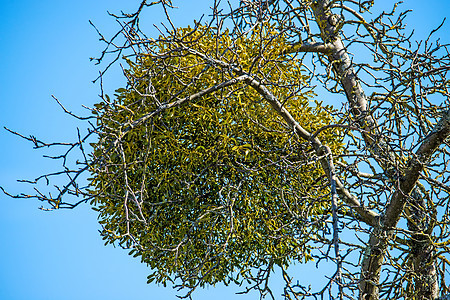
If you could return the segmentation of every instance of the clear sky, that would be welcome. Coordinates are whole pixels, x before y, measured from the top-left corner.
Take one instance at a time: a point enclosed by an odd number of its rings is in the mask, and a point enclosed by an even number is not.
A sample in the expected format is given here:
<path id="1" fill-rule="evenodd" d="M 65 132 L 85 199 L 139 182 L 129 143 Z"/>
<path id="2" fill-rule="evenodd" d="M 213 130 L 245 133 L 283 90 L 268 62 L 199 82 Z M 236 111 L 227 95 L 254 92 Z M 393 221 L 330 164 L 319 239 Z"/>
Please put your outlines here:
<path id="1" fill-rule="evenodd" d="M 0 80 L 0 127 L 6 126 L 27 135 L 34 135 L 46 141 L 73 141 L 76 137 L 76 122 L 62 112 L 51 98 L 52 94 L 59 98 L 71 111 L 83 113 L 82 104 L 91 105 L 98 101 L 99 86 L 91 82 L 98 74 L 99 68 L 89 61 L 89 57 L 98 55 L 102 48 L 95 31 L 88 23 L 90 19 L 107 35 L 117 30 L 117 25 L 107 12 L 132 11 L 140 1 L 96 0 L 61 1 L 53 0 L 0 0 L 0 55 L 1 59 Z M 176 290 L 146 284 L 147 267 L 121 249 L 104 245 L 99 235 L 95 212 L 85 205 L 73 210 L 46 212 L 39 210 L 41 203 L 31 200 L 16 200 L 0 195 L 0 299 L 20 300 L 25 299 L 43 300 L 64 299 L 176 299 Z M 14 180 L 21 178 L 31 179 L 47 171 L 55 170 L 58 166 L 42 158 L 43 151 L 32 151 L 32 145 L 0 129 L 0 184 L 12 193 L 24 192 L 24 187 Z M 414 10 L 407 23 L 421 35 L 440 24 L 443 18 L 450 15 L 450 0 L 406 0 L 403 6 Z M 174 18 L 178 26 L 189 24 L 194 18 L 198 19 L 210 2 L 206 0 L 186 0 Z M 235 287 L 227 288 L 219 286 L 197 291 L 193 299 L 257 299 L 256 295 L 233 295 L 239 290 Z M 110 71 L 105 79 L 105 89 L 108 94 L 125 83 L 117 66 Z M 379 7 L 390 7 L 392 2 L 387 0 L 375 0 Z M 298 271 L 307 277 L 316 272 L 312 267 Z M 444 42 L 448 42 L 449 25 L 441 32 Z M 156 23 L 163 16 L 155 15 L 144 22 Z"/>

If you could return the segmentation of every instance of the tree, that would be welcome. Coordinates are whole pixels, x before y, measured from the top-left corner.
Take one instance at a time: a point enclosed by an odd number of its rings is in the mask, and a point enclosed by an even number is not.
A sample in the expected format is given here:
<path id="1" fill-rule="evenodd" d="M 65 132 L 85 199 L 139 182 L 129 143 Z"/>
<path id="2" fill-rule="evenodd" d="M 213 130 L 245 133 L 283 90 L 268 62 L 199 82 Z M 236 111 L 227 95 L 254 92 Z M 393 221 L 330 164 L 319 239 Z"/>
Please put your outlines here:
<path id="1" fill-rule="evenodd" d="M 190 292 L 197 287 L 218 282 L 245 284 L 244 292 L 256 288 L 263 296 L 271 292 L 267 282 L 274 269 L 280 270 L 285 281 L 284 298 L 291 299 L 314 297 L 377 299 L 435 299 L 448 293 L 446 267 L 448 260 L 449 191 L 447 166 L 450 113 L 448 109 L 448 45 L 430 39 L 440 28 L 436 28 L 425 41 L 415 42 L 403 23 L 408 13 L 395 4 L 392 10 L 371 17 L 374 1 L 304 1 L 270 0 L 233 3 L 214 2 L 209 20 L 195 22 L 191 28 L 176 28 L 170 18 L 171 1 L 142 2 L 135 13 L 116 16 L 123 29 L 109 40 L 101 36 L 107 45 L 98 62 L 115 53 L 111 64 L 123 56 L 130 66 L 124 73 L 129 83 L 112 98 L 105 94 L 86 120 L 94 119 L 96 123 L 58 158 L 63 160 L 63 171 L 41 176 L 34 183 L 60 175 L 69 176 L 68 184 L 58 188 L 56 196 L 38 191 L 36 195 L 21 195 L 13 197 L 33 197 L 46 202 L 53 208 L 73 207 L 88 200 L 98 212 L 105 240 L 129 248 L 153 269 L 148 281 L 170 282 Z M 322 290 L 314 291 L 295 281 L 288 267 L 312 259 L 319 265 L 325 260 L 331 260 L 337 267 Z M 146 10 L 159 8 L 167 15 L 167 24 L 162 26 L 159 37 L 150 38 L 141 30 L 140 21 Z M 69 154 L 77 148 L 81 150 L 81 161 L 74 169 L 68 166 Z M 314 85 L 323 86 L 326 99 L 315 101 Z M 64 202 L 68 193 L 83 197 L 78 203 Z M 60 144 L 48 144 L 24 135 L 38 148 Z M 329 106 L 331 96 L 343 98 L 342 105 Z M 81 179 L 86 172 L 91 176 L 86 187 L 81 187 Z M 90 141 L 93 151 L 84 150 Z"/>

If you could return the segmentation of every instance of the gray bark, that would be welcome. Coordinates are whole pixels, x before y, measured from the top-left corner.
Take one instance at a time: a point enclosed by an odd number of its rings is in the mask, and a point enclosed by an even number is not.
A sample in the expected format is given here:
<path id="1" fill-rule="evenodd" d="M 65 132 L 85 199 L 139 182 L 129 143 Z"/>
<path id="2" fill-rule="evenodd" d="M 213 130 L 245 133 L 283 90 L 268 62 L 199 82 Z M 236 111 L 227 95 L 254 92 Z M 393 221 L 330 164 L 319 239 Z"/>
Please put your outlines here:
<path id="1" fill-rule="evenodd" d="M 432 300 L 438 298 L 439 294 L 438 280 L 436 263 L 434 258 L 435 252 L 430 235 L 433 228 L 432 221 L 426 212 L 426 202 L 423 195 L 420 192 L 418 188 L 415 188 L 411 194 L 410 202 L 408 206 L 408 229 L 413 232 L 410 242 L 410 249 L 412 260 L 414 274 L 415 290 L 414 289 L 415 299 L 422 300 Z"/>
<path id="2" fill-rule="evenodd" d="M 438 147 L 449 137 L 450 131 L 450 111 L 447 111 L 438 124 L 436 124 L 432 131 L 425 139 L 417 151 L 415 156 L 409 161 L 407 169 L 404 174 L 399 180 L 399 188 L 393 195 L 387 207 L 384 215 L 381 219 L 381 226 L 375 228 L 370 237 L 369 242 L 369 250 L 363 260 L 360 289 L 360 299 L 370 300 L 379 298 L 378 291 L 378 286 L 381 269 L 389 240 L 392 238 L 393 231 L 399 220 L 406 203 L 408 196 L 415 186 L 419 177 L 420 173 Z"/>
<path id="3" fill-rule="evenodd" d="M 449 135 L 450 129 L 450 115 L 448 111 L 422 143 L 415 156 L 410 160 L 406 169 L 398 179 L 398 188 L 392 196 L 384 214 L 380 219 L 378 226 L 374 226 L 362 264 L 360 288 L 360 299 L 379 299 L 378 287 L 381 270 L 388 244 L 393 235 L 393 230 L 397 225 L 410 193 L 414 189 L 419 177 L 420 173 L 435 151 Z M 387 144 L 381 138 L 373 138 L 379 136 L 377 123 L 369 113 L 367 99 L 355 72 L 346 49 L 339 35 L 339 27 L 336 21 L 336 17 L 331 13 L 329 0 L 319 0 L 313 2 L 312 6 L 317 23 L 320 28 L 323 41 L 327 46 L 328 61 L 334 66 L 335 74 L 344 90 L 355 122 L 360 128 L 372 134 L 363 134 L 366 145 L 377 160 L 379 164 L 388 176 L 393 176 L 395 172 L 395 161 Z M 419 273 L 416 283 L 416 290 L 420 292 L 424 299 L 431 299 L 436 298 L 437 294 L 436 268 L 433 262 L 433 252 L 431 246 L 420 238 L 414 245 L 416 253 L 414 259 L 414 267 Z"/>

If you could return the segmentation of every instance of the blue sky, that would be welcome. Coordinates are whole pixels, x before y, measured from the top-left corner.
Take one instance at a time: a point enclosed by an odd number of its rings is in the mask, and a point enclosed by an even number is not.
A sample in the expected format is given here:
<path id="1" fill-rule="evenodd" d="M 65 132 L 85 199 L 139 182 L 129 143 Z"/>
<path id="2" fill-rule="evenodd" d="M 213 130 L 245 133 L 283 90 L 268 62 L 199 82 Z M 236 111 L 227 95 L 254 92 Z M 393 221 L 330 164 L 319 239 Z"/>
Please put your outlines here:
<path id="1" fill-rule="evenodd" d="M 89 61 L 89 57 L 98 55 L 102 48 L 95 31 L 88 23 L 90 19 L 106 34 L 117 31 L 117 24 L 105 12 L 130 11 L 138 5 L 138 1 L 96 0 L 61 1 L 51 0 L 33 1 L 21 0 L 0 0 L 0 54 L 2 65 L 0 72 L 0 127 L 6 126 L 27 135 L 31 134 L 47 141 L 63 140 L 67 142 L 76 138 L 76 122 L 62 112 L 51 98 L 52 94 L 59 98 L 68 109 L 83 114 L 82 104 L 91 105 L 98 101 L 99 86 L 91 82 L 97 75 L 100 68 Z M 38 209 L 42 204 L 32 200 L 16 200 L 0 195 L 0 299 L 18 300 L 23 299 L 176 299 L 176 290 L 146 284 L 147 267 L 128 255 L 126 251 L 110 246 L 105 247 L 99 235 L 95 212 L 85 205 L 73 210 L 62 210 L 54 212 L 44 212 Z M 24 186 L 15 182 L 19 178 L 33 178 L 47 171 L 55 170 L 58 166 L 42 157 L 43 151 L 33 151 L 31 145 L 0 129 L 0 184 L 14 194 L 24 191 Z M 438 25 L 443 18 L 450 15 L 450 2 L 445 0 L 406 0 L 403 7 L 415 9 L 407 23 L 421 35 Z M 209 1 L 186 1 L 173 19 L 179 25 L 186 25 L 194 18 L 198 19 L 208 5 Z M 233 295 L 238 289 L 219 287 L 196 291 L 193 299 L 255 299 L 256 295 Z M 117 66 L 108 73 L 105 79 L 105 88 L 108 94 L 125 83 Z M 392 1 L 382 0 L 378 6 L 390 7 Z M 148 22 L 157 22 L 162 16 L 155 14 Z M 315 269 L 308 268 L 301 272 L 310 275 Z M 449 32 L 448 25 L 441 33 Z"/>

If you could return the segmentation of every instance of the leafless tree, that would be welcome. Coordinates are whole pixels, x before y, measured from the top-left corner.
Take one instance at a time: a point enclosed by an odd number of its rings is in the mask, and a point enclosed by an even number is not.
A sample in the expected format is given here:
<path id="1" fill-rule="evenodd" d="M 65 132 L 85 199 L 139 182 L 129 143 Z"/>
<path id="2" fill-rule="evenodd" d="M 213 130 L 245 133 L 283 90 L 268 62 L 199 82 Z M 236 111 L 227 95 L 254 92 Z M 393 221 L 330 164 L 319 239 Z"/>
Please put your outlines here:
<path id="1" fill-rule="evenodd" d="M 203 25 L 216 32 L 212 38 L 219 42 L 224 33 L 235 41 L 258 29 L 261 24 L 270 24 L 290 43 L 278 59 L 284 62 L 294 58 L 301 61 L 310 86 L 324 90 L 320 94 L 325 104 L 331 104 L 339 110 L 330 111 L 336 120 L 312 132 L 308 131 L 277 95 L 277 89 L 285 88 L 265 77 L 264 70 L 258 62 L 265 56 L 264 47 L 272 42 L 265 38 L 258 56 L 248 58 L 255 65 L 248 70 L 239 59 L 226 60 L 224 53 L 200 52 L 194 47 L 191 40 L 180 38 L 170 18 L 170 12 L 175 4 L 168 0 L 149 2 L 144 0 L 134 14 L 113 15 L 121 25 L 121 30 L 111 38 L 100 36 L 107 46 L 97 61 L 110 60 L 105 70 L 125 56 L 129 60 L 151 56 L 161 69 L 169 68 L 170 59 L 192 55 L 205 67 L 191 81 L 196 83 L 206 69 L 211 67 L 224 76 L 222 81 L 188 94 L 181 90 L 171 95 L 170 101 L 157 99 L 150 83 L 145 94 L 137 87 L 143 79 L 126 72 L 129 83 L 144 99 L 152 99 L 153 110 L 135 120 L 125 120 L 120 125 L 120 131 L 107 129 L 106 121 L 91 125 L 86 136 L 80 135 L 75 143 L 66 145 L 68 151 L 55 158 L 63 160 L 64 170 L 37 178 L 33 184 L 59 175 L 68 176 L 69 181 L 52 196 L 39 191 L 32 195 L 19 195 L 14 197 L 33 197 L 49 203 L 52 208 L 74 207 L 98 196 L 79 186 L 79 178 L 95 164 L 107 167 L 100 162 L 111 153 L 124 154 L 121 143 L 129 132 L 152 121 L 154 117 L 172 107 L 192 103 L 197 99 L 218 90 L 243 84 L 256 92 L 284 120 L 287 130 L 279 134 L 295 135 L 308 159 L 318 161 L 326 176 L 318 185 L 323 184 L 331 196 L 321 200 L 327 202 L 329 209 L 322 223 L 323 229 L 310 237 L 309 242 L 315 247 L 312 256 L 320 268 L 322 261 L 330 260 L 337 266 L 322 289 L 314 291 L 294 280 L 285 267 L 281 266 L 285 282 L 284 299 L 324 298 L 337 299 L 446 299 L 448 274 L 450 234 L 449 187 L 450 174 L 448 170 L 450 122 L 448 73 L 450 69 L 449 45 L 434 39 L 441 32 L 436 27 L 425 41 L 417 41 L 404 23 L 409 11 L 401 9 L 406 5 L 393 4 L 388 10 L 377 13 L 372 9 L 375 1 L 349 0 L 242 0 L 238 2 L 213 1 L 208 14 L 183 36 L 193 35 Z M 144 11 L 157 8 L 167 15 L 167 22 L 157 25 L 160 35 L 159 40 L 172 45 L 164 54 L 154 52 L 155 38 L 149 37 L 141 30 L 140 23 Z M 267 282 L 272 262 L 265 269 L 261 267 L 247 290 L 258 289 L 263 296 L 270 292 Z M 343 134 L 345 145 L 337 154 L 319 136 L 336 128 Z M 110 147 L 92 156 L 86 154 L 83 145 L 93 136 L 110 139 Z M 128 212 L 138 221 L 145 218 L 140 214 L 143 204 L 139 196 L 129 196 L 137 202 L 128 208 L 126 203 L 128 234 L 133 238 Z M 66 159 L 75 149 L 80 149 L 82 158 L 75 168 L 68 167 Z M 45 143 L 33 137 L 21 136 L 34 143 L 36 148 L 58 145 Z M 68 193 L 83 197 L 78 203 L 63 202 Z M 111 103 L 111 114 L 132 109 Z M 292 93 L 299 93 L 304 87 L 293 85 L 287 89 Z M 293 168 L 295 164 L 288 159 L 278 167 Z M 127 184 L 129 193 L 138 192 Z M 233 45 L 228 50 L 232 52 L 239 46 Z M 124 159 L 122 171 L 128 169 Z M 103 101 L 111 100 L 102 94 Z M 94 114 L 101 108 L 92 108 Z M 97 119 L 96 115 L 85 119 Z"/>

